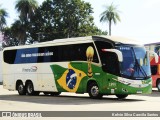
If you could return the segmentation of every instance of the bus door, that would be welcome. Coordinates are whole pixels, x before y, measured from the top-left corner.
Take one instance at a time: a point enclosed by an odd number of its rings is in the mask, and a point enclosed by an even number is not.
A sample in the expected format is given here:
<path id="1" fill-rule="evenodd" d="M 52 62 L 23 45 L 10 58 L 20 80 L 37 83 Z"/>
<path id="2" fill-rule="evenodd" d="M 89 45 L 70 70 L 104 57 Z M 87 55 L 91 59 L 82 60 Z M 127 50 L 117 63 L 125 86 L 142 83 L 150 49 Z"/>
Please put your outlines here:
<path id="1" fill-rule="evenodd" d="M 102 68 L 104 72 L 106 72 L 105 78 L 104 80 L 104 84 L 108 85 L 107 86 L 107 93 L 110 94 L 115 94 L 116 92 L 117 90 L 118 92 L 118 77 L 120 74 L 119 63 L 117 54 L 112 52 L 104 52 L 102 58 L 103 56 L 102 63 Z"/>

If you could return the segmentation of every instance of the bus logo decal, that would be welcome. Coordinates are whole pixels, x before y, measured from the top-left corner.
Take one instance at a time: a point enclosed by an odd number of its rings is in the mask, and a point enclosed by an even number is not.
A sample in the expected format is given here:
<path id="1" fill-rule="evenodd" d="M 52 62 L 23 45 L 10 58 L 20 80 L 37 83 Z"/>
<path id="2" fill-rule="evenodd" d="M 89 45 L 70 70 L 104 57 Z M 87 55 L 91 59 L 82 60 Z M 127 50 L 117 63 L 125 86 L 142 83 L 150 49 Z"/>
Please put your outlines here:
<path id="1" fill-rule="evenodd" d="M 37 72 L 37 68 L 38 70 L 37 66 L 33 66 L 29 68 L 24 68 L 23 67 L 22 72 Z"/>

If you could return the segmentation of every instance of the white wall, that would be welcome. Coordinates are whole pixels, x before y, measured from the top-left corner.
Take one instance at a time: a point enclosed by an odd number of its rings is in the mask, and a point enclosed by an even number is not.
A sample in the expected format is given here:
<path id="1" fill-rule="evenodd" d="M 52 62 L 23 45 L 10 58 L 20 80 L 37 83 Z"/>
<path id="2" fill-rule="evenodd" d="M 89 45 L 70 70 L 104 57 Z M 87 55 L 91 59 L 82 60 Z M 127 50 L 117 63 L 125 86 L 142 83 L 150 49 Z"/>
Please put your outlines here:
<path id="1" fill-rule="evenodd" d="M 2 51 L 0 51 L 0 82 L 2 82 Z"/>

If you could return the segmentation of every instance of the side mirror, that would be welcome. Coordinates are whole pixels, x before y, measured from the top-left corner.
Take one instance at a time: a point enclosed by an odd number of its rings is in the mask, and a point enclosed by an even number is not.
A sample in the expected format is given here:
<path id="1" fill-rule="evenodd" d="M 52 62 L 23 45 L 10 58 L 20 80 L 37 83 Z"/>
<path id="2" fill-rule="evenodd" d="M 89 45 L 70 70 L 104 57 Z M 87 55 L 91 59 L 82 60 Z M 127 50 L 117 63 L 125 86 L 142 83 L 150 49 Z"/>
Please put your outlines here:
<path id="1" fill-rule="evenodd" d="M 155 59 L 155 62 L 158 63 L 159 62 L 159 58 L 157 54 L 158 53 L 156 53 L 153 51 L 149 51 L 147 50 L 148 53 L 154 55 Z"/>
<path id="2" fill-rule="evenodd" d="M 121 62 L 123 62 L 123 57 L 122 52 L 116 49 L 102 49 L 103 52 L 111 52 L 116 53 L 118 57 L 118 61 Z"/>

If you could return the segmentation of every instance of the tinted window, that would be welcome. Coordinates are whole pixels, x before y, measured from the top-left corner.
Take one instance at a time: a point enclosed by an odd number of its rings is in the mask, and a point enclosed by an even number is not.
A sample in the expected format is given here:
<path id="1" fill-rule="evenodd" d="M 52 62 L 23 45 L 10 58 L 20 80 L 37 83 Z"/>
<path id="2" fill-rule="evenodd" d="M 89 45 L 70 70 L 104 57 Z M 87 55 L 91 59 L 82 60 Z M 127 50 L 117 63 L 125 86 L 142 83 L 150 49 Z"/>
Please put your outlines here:
<path id="1" fill-rule="evenodd" d="M 102 64 L 106 62 L 106 57 L 104 53 L 103 51 L 102 53 L 102 49 L 112 49 L 113 48 L 112 44 L 107 42 L 101 41 L 95 41 L 95 44 L 97 48 L 99 54 Z"/>
<path id="2" fill-rule="evenodd" d="M 38 63 L 47 62 L 57 62 L 58 60 L 58 47 L 56 46 L 50 46 L 46 47 L 39 47 L 38 49 L 38 53 L 42 55 L 38 55 L 38 62 L 37 60 Z"/>
<path id="3" fill-rule="evenodd" d="M 71 47 L 71 51 L 70 56 L 71 54 L 70 58 L 71 57 L 70 59 L 73 61 L 86 61 L 87 59 L 86 52 L 88 47 L 91 46 L 94 50 L 93 62 L 98 63 L 98 60 L 97 53 L 93 44 L 92 43 L 88 43 L 86 44 L 80 44 L 69 46 Z"/>
<path id="4" fill-rule="evenodd" d="M 16 50 L 16 56 L 14 62 L 14 64 L 25 63 L 36 63 L 37 61 L 37 56 L 39 55 L 33 55 L 38 53 L 38 48 L 29 48 L 27 49 L 20 49 Z"/>
<path id="5" fill-rule="evenodd" d="M 87 43 L 83 44 L 79 44 L 69 45 L 55 46 L 51 46 L 35 48 L 18 49 L 16 50 L 8 50 L 4 51 L 4 60 L 6 63 L 13 64 L 30 63 L 35 63 L 50 62 L 54 62 L 71 61 L 87 61 L 86 52 L 86 51 L 89 46 L 92 46 L 95 52 L 94 53 L 93 62 L 94 62 L 98 63 L 98 59 L 97 54 L 94 47 L 93 43 Z"/>
<path id="6" fill-rule="evenodd" d="M 8 51 L 4 51 L 3 56 L 4 62 L 11 64 L 13 64 L 15 60 L 16 54 L 16 50 L 6 50 Z"/>
<path id="7" fill-rule="evenodd" d="M 94 50 L 93 62 L 94 62 L 98 63 L 98 59 L 97 54 L 95 50 L 95 48 L 93 44 L 94 43 L 87 43 L 83 44 L 76 44 L 70 45 L 58 46 L 59 56 L 60 56 L 58 61 L 87 61 L 86 52 L 87 48 L 90 46 L 92 46 Z"/>

